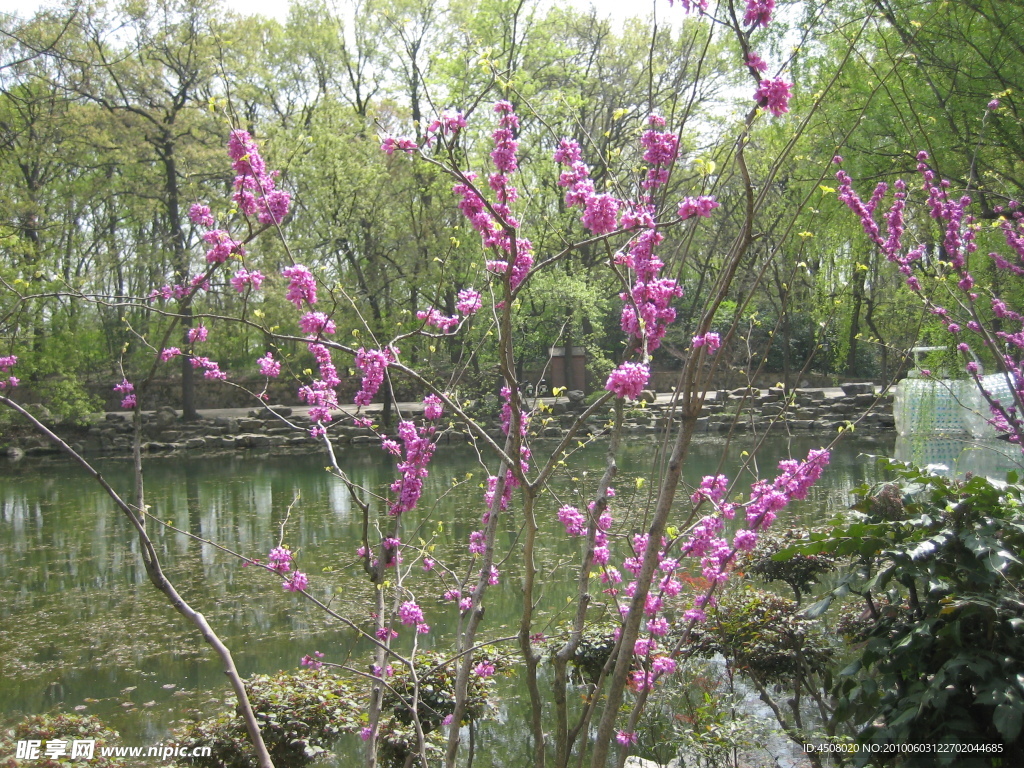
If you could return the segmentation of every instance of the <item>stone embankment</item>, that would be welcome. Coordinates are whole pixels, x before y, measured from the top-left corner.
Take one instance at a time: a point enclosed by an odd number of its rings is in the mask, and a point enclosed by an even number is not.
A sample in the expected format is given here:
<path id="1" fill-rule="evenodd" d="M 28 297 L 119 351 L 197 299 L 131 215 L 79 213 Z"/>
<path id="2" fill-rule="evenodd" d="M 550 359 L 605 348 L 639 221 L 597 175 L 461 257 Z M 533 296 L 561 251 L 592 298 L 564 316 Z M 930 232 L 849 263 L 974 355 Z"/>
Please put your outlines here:
<path id="1" fill-rule="evenodd" d="M 709 392 L 696 426 L 699 433 L 760 432 L 770 427 L 798 433 L 829 432 L 854 421 L 858 430 L 888 430 L 894 427 L 891 396 L 874 394 L 873 384 L 849 384 L 840 389 L 798 389 L 787 393 L 780 388 Z M 209 412 L 199 421 L 183 422 L 175 409 L 167 407 L 143 415 L 142 450 L 148 455 L 195 451 L 219 451 L 243 449 L 271 449 L 277 451 L 313 451 L 321 444 L 309 437 L 310 423 L 303 408 L 276 407 L 247 412 L 240 409 Z M 110 413 L 88 426 L 57 430 L 75 449 L 87 453 L 126 454 L 132 449 L 133 426 L 128 414 Z M 669 396 L 645 393 L 648 402 L 630 404 L 625 413 L 626 433 L 637 436 L 659 434 L 676 423 L 679 415 Z M 543 399 L 543 409 L 532 420 L 531 431 L 538 437 L 558 439 L 586 408 L 583 392 L 569 392 L 567 397 Z M 369 428 L 354 426 L 341 414 L 331 430 L 332 442 L 338 445 L 376 445 L 380 438 Z M 7 445 L 7 456 L 56 454 L 57 450 L 37 435 Z M 439 443 L 460 443 L 470 440 L 470 432 L 463 423 L 442 420 Z M 583 437 L 602 434 L 609 424 L 610 410 L 589 416 L 576 435 Z M 496 438 L 501 436 L 499 421 L 490 418 L 483 425 Z M 416 413 L 423 406 L 403 403 L 398 409 L 402 414 Z"/>

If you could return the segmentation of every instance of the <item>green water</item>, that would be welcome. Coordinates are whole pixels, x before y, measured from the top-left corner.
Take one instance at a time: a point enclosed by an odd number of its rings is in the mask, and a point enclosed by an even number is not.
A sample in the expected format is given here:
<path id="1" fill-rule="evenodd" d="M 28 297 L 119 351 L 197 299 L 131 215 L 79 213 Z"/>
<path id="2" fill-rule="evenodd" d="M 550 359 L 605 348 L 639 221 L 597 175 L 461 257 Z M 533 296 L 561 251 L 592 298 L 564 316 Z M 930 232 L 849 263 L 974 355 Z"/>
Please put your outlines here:
<path id="1" fill-rule="evenodd" d="M 173 611 L 147 580 L 133 531 L 102 491 L 72 464 L 24 462 L 0 465 L 0 669 L 0 702 L 5 718 L 59 709 L 97 714 L 119 731 L 126 746 L 160 743 L 175 725 L 220 710 L 230 695 L 218 665 L 191 625 Z M 163 458 L 146 464 L 147 502 L 156 516 L 178 528 L 251 557 L 263 558 L 278 541 L 282 522 L 288 517 L 284 541 L 295 551 L 315 595 L 369 626 L 371 593 L 355 554 L 362 528 L 361 514 L 343 483 L 325 473 L 322 456 L 275 456 L 240 453 L 202 458 Z M 231 648 L 242 675 L 297 668 L 301 656 L 318 649 L 334 662 L 366 663 L 367 649 L 351 633 L 297 596 L 280 589 L 280 579 L 258 569 L 242 567 L 236 557 L 186 535 L 153 525 L 152 535 L 167 572 L 182 594 L 207 618 Z M 419 509 L 404 518 L 403 541 L 423 539 L 436 547 L 435 554 L 457 572 L 466 571 L 468 534 L 481 526 L 483 469 L 470 449 L 440 447 Z M 541 507 L 545 611 L 540 618 L 550 626 L 566 615 L 566 598 L 575 591 L 570 562 L 578 556 L 579 541 L 567 538 L 554 513 L 560 503 L 582 504 L 603 470 L 603 449 L 598 445 L 574 456 L 572 473 L 556 478 Z M 846 504 L 851 488 L 875 478 L 874 463 L 861 454 L 889 455 L 892 440 L 852 438 L 840 444 L 823 479 L 790 514 L 808 522 L 824 521 Z M 520 614 L 515 543 L 519 524 L 513 508 L 499 535 L 514 554 L 501 564 L 502 582 L 487 594 L 485 630 L 492 637 L 511 634 Z M 453 604 L 441 602 L 438 572 L 427 575 L 417 566 L 409 569 L 409 582 L 434 629 L 420 639 L 420 648 L 449 647 L 456 614 Z M 650 485 L 637 489 L 636 476 L 648 473 L 657 453 L 654 441 L 630 441 L 620 459 L 618 506 L 642 508 Z M 339 463 L 357 484 L 380 490 L 393 480 L 393 461 L 373 447 L 338 454 Z M 492 756 L 526 748 L 520 726 L 502 725 L 521 721 L 515 691 L 505 699 L 499 724 L 488 728 Z M 758 455 L 762 475 L 771 476 L 779 458 L 800 457 L 822 444 L 818 438 L 769 440 Z M 725 443 L 709 438 L 694 443 L 685 473 L 689 483 L 717 470 Z M 98 466 L 116 489 L 130 496 L 129 463 L 103 459 Z M 749 443 L 729 446 L 726 469 L 736 466 Z M 613 562 L 622 558 L 622 545 L 613 552 Z"/>

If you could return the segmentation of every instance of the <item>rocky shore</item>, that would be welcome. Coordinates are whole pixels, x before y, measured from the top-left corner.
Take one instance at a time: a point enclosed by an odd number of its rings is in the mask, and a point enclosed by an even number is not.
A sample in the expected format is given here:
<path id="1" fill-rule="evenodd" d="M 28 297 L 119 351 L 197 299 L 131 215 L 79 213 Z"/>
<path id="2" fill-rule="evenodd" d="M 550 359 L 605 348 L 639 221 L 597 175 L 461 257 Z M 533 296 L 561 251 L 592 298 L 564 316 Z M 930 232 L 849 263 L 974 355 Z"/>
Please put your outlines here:
<path id="1" fill-rule="evenodd" d="M 798 389 L 788 392 L 780 388 L 722 390 L 708 394 L 696 427 L 699 433 L 760 432 L 770 427 L 803 433 L 832 432 L 852 421 L 858 430 L 893 430 L 892 395 L 876 395 L 872 383 L 862 383 L 831 389 Z M 147 455 L 253 449 L 288 451 L 316 451 L 320 443 L 309 438 L 310 423 L 304 408 L 275 407 L 258 410 L 228 409 L 206 412 L 201 420 L 184 422 L 173 408 L 167 407 L 143 414 L 143 450 Z M 86 426 L 61 426 L 55 430 L 77 450 L 89 454 L 126 454 L 131 451 L 133 430 L 130 413 L 107 413 Z M 678 413 L 668 395 L 656 396 L 648 391 L 645 402 L 630 404 L 625 413 L 625 428 L 630 435 L 657 435 L 678 422 Z M 535 437 L 559 439 L 587 406 L 583 392 L 573 391 L 562 397 L 541 399 L 545 409 L 532 420 L 531 430 Z M 337 446 L 375 444 L 380 440 L 371 429 L 355 426 L 341 414 L 329 433 Z M 20 438 L 7 438 L 3 450 L 10 459 L 60 452 L 42 437 L 27 432 Z M 439 443 L 467 442 L 471 436 L 464 423 L 443 419 Z M 588 417 L 578 436 L 601 435 L 609 424 L 610 410 Z M 486 430 L 498 438 L 501 434 L 498 419 L 483 421 Z M 408 402 L 399 406 L 401 414 L 416 413 L 423 406 Z"/>

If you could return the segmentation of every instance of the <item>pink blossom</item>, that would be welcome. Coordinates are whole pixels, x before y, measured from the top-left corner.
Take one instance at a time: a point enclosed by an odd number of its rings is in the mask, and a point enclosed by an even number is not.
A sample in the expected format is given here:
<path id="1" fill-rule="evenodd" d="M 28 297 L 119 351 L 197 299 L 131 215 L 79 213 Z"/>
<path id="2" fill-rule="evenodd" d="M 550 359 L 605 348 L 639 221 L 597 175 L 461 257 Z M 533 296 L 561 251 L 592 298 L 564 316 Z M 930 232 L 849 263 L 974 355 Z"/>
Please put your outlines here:
<path id="1" fill-rule="evenodd" d="M 305 590 L 308 586 L 308 577 L 302 572 L 297 570 L 293 572 L 288 580 L 282 583 L 282 588 L 286 591 L 298 592 Z"/>
<path id="2" fill-rule="evenodd" d="M 659 656 L 652 661 L 652 671 L 656 674 L 670 674 L 674 672 L 676 668 L 676 662 L 668 656 Z"/>
<path id="3" fill-rule="evenodd" d="M 494 675 L 495 671 L 495 667 L 492 663 L 485 661 L 479 663 L 475 666 L 473 671 L 475 675 L 482 678 L 486 678 Z"/>
<path id="4" fill-rule="evenodd" d="M 709 332 L 709 333 L 692 337 L 691 345 L 696 349 L 706 346 L 708 355 L 712 355 L 720 348 L 721 344 L 720 338 L 717 333 Z"/>
<path id="5" fill-rule="evenodd" d="M 753 97 L 759 106 L 765 107 L 774 116 L 780 116 L 788 111 L 788 104 L 791 97 L 792 84 L 779 78 L 763 79 L 758 86 Z"/>
<path id="6" fill-rule="evenodd" d="M 603 194 L 593 196 L 587 199 L 584 213 L 581 219 L 584 227 L 598 235 L 604 235 L 612 232 L 616 229 L 616 225 L 619 203 L 617 199 L 611 195 Z"/>
<path id="7" fill-rule="evenodd" d="M 616 741 L 623 746 L 627 746 L 638 743 L 638 735 L 634 732 L 628 732 L 619 730 L 616 735 Z M 683 0 L 685 6 L 688 2 L 688 0 Z"/>
<path id="8" fill-rule="evenodd" d="M 648 382 L 650 374 L 649 366 L 641 363 L 626 362 L 621 365 L 610 374 L 605 386 L 605 389 L 614 393 L 619 397 L 631 400 L 639 399 L 641 393 Z"/>
<path id="9" fill-rule="evenodd" d="M 171 347 L 160 350 L 159 358 L 162 362 L 166 362 L 176 356 L 180 356 L 182 353 L 179 347 Z"/>
<path id="10" fill-rule="evenodd" d="M 203 239 L 212 246 L 207 252 L 206 257 L 207 262 L 211 264 L 222 263 L 233 254 L 241 256 L 245 254 L 241 242 L 233 240 L 225 230 L 213 230 L 203 234 Z"/>
<path id="11" fill-rule="evenodd" d="M 415 508 L 422 493 L 423 483 L 428 474 L 427 466 L 431 460 L 435 447 L 431 439 L 435 429 L 432 425 L 421 431 L 416 425 L 409 421 L 402 421 L 398 426 L 398 433 L 403 443 L 404 451 L 403 461 L 398 463 L 397 467 L 402 476 L 391 484 L 390 489 L 397 494 L 389 507 L 389 515 L 396 516 Z"/>
<path id="12" fill-rule="evenodd" d="M 583 535 L 586 531 L 586 518 L 581 514 L 577 508 L 569 505 L 563 505 L 558 511 L 558 519 L 562 522 L 565 527 L 566 533 L 571 536 L 578 536 Z"/>
<path id="13" fill-rule="evenodd" d="M 290 280 L 289 284 L 286 299 L 294 304 L 297 309 L 302 309 L 304 303 L 313 304 L 317 303 L 316 282 L 311 272 L 305 267 L 301 265 L 295 265 L 282 270 L 282 275 Z"/>
<path id="14" fill-rule="evenodd" d="M 354 402 L 358 405 L 369 405 L 383 382 L 387 366 L 396 360 L 391 350 L 386 348 L 378 350 L 359 348 L 355 360 L 356 367 L 360 369 L 364 374 L 360 391 L 355 395 Z"/>
<path id="15" fill-rule="evenodd" d="M 423 404 L 424 406 L 423 414 L 425 419 L 430 420 L 436 420 L 442 417 L 443 413 L 443 404 L 440 398 L 435 394 L 430 394 L 424 398 Z"/>
<path id="16" fill-rule="evenodd" d="M 210 228 L 214 227 L 214 218 L 209 207 L 202 204 L 196 203 L 191 206 L 189 210 L 189 218 L 194 224 L 205 227 Z"/>
<path id="17" fill-rule="evenodd" d="M 320 661 L 324 656 L 323 652 L 315 651 L 313 656 L 307 655 L 302 658 L 300 663 L 314 671 L 322 668 L 324 662 Z"/>
<path id="18" fill-rule="evenodd" d="M 774 0 L 747 0 L 745 13 L 743 23 L 746 25 L 751 25 L 767 27 L 771 19 L 771 15 L 774 8 Z"/>
<path id="19" fill-rule="evenodd" d="M 747 54 L 746 61 L 747 66 L 756 71 L 762 73 L 768 70 L 768 64 L 755 52 L 752 51 Z"/>
<path id="20" fill-rule="evenodd" d="M 711 196 L 701 196 L 697 197 L 688 197 L 683 200 L 678 209 L 678 215 L 684 220 L 697 216 L 709 218 L 713 209 L 720 207 L 720 203 Z"/>
<path id="21" fill-rule="evenodd" d="M 484 532 L 479 530 L 471 532 L 470 537 L 469 552 L 472 554 L 483 554 L 486 548 L 485 541 L 485 536 Z"/>
<path id="22" fill-rule="evenodd" d="M 244 268 L 240 268 L 229 281 L 238 293 L 243 293 L 247 286 L 251 286 L 252 290 L 258 290 L 265 278 L 259 271 L 255 271 L 250 272 Z"/>
<path id="23" fill-rule="evenodd" d="M 480 294 L 471 288 L 467 288 L 459 291 L 456 309 L 459 313 L 465 316 L 469 316 L 475 314 L 482 306 L 482 299 Z"/>
<path id="24" fill-rule="evenodd" d="M 413 601 L 405 601 L 399 608 L 399 617 L 403 624 L 408 625 L 412 625 L 422 623 L 424 618 L 422 609 Z"/>
<path id="25" fill-rule="evenodd" d="M 204 325 L 200 325 L 189 329 L 187 335 L 188 342 L 193 344 L 207 341 L 208 334 L 208 330 Z"/>
<path id="26" fill-rule="evenodd" d="M 267 352 L 264 357 L 257 360 L 257 364 L 261 374 L 267 377 L 275 378 L 279 376 L 281 371 L 281 362 L 274 359 L 271 352 Z"/>
<path id="27" fill-rule="evenodd" d="M 310 312 L 302 316 L 299 322 L 302 332 L 309 336 L 318 336 L 324 334 L 334 334 L 336 331 L 336 325 L 325 313 L 319 312 Z"/>
<path id="28" fill-rule="evenodd" d="M 122 401 L 121 407 L 126 410 L 131 410 L 135 408 L 137 404 L 136 396 L 134 393 L 134 385 L 126 379 L 123 379 L 121 383 L 113 387 L 113 390 L 125 396 Z M 8 359 L 16 362 L 16 357 L 12 356 Z M 10 364 L 13 366 L 13 362 Z"/>
<path id="29" fill-rule="evenodd" d="M 270 569 L 282 574 L 286 573 L 291 570 L 291 564 L 292 556 L 291 551 L 284 547 L 276 547 L 270 551 L 268 558 L 270 565 Z"/>
<path id="30" fill-rule="evenodd" d="M 412 155 L 419 147 L 413 139 L 406 137 L 386 137 L 381 144 L 381 148 L 384 153 L 390 156 L 398 149 Z"/>
<path id="31" fill-rule="evenodd" d="M 435 308 L 430 308 L 427 310 L 421 310 L 417 312 L 417 318 L 430 326 L 436 327 L 444 333 L 449 333 L 458 325 L 459 321 L 458 317 L 450 317 L 445 315 Z"/>

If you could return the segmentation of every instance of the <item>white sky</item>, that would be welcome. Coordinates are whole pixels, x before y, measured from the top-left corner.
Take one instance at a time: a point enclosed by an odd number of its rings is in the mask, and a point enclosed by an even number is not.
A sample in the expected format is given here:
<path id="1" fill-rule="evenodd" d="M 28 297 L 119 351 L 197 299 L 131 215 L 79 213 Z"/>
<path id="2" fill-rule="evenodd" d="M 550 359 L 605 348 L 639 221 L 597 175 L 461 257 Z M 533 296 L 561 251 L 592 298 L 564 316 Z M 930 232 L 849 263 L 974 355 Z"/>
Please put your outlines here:
<path id="1" fill-rule="evenodd" d="M 653 6 L 652 0 L 643 0 L 631 2 L 624 0 L 568 0 L 571 4 L 583 9 L 596 7 L 600 15 L 621 19 L 631 16 L 644 16 L 649 14 Z M 226 5 L 240 13 L 270 16 L 283 21 L 287 18 L 289 4 L 287 0 L 226 0 Z M 22 16 L 30 16 L 39 6 L 52 4 L 43 0 L 0 0 L 0 13 L 16 13 Z M 670 8 L 666 2 L 658 2 L 659 16 L 663 17 L 668 14 L 679 15 L 683 13 L 681 8 Z M 542 6 L 552 4 L 549 0 L 539 0 Z"/>

